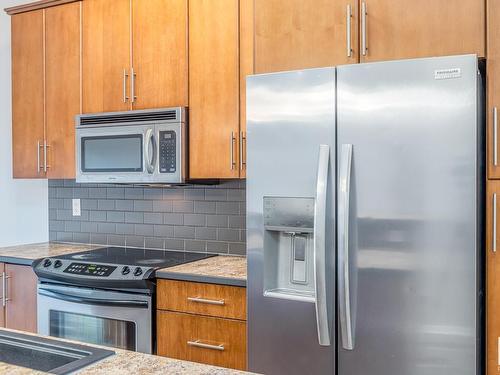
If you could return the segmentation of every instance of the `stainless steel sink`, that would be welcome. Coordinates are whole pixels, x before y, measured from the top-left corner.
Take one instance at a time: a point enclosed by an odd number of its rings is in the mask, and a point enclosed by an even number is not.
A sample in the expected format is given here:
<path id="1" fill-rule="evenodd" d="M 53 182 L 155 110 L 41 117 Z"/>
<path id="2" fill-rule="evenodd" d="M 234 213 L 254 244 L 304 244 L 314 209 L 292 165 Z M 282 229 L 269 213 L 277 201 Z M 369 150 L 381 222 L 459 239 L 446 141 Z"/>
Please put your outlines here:
<path id="1" fill-rule="evenodd" d="M 112 351 L 88 346 L 72 344 L 53 339 L 48 339 L 35 336 L 21 334 L 5 331 L 0 331 L 0 362 L 56 374 L 67 374 L 94 363 L 116 353 Z"/>

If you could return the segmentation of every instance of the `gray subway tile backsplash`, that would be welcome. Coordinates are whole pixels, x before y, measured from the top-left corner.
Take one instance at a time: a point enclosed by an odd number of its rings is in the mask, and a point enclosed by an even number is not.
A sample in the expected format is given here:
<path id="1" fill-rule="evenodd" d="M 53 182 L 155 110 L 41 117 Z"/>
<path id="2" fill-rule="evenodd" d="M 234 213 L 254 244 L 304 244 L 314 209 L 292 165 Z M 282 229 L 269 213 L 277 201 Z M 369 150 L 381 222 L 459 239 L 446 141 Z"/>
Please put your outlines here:
<path id="1" fill-rule="evenodd" d="M 73 180 L 49 180 L 49 239 L 67 242 L 89 243 L 101 245 L 123 246 L 230 254 L 246 255 L 246 234 L 245 225 L 246 199 L 245 181 L 232 180 L 223 182 L 218 185 L 197 185 L 181 187 L 143 187 L 96 184 L 78 184 Z M 81 198 L 81 216 L 77 217 L 72 216 L 72 198 Z"/>

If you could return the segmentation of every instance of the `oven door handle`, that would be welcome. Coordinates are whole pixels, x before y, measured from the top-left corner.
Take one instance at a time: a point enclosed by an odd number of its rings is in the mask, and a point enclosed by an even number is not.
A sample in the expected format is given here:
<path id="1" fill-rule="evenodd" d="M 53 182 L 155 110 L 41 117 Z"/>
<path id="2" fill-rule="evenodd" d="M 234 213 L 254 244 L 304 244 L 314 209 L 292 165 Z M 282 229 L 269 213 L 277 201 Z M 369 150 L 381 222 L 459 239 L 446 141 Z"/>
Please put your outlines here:
<path id="1" fill-rule="evenodd" d="M 148 308 L 148 301 L 120 300 L 106 300 L 84 297 L 80 297 L 58 292 L 51 291 L 41 288 L 40 288 L 37 294 L 44 296 L 57 299 L 64 301 L 76 303 L 96 305 L 103 306 L 120 307 L 141 308 Z"/>

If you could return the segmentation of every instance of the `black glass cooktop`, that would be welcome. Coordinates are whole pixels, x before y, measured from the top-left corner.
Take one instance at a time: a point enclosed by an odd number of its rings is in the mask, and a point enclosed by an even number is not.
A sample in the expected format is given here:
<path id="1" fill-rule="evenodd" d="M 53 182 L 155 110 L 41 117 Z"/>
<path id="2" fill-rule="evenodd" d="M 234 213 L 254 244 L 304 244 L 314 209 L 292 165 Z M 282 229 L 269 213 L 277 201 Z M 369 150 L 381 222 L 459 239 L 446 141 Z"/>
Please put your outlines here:
<path id="1" fill-rule="evenodd" d="M 215 254 L 158 250 L 130 248 L 116 247 L 106 247 L 97 249 L 68 255 L 58 256 L 57 259 L 67 259 L 89 263 L 99 263 L 147 267 L 156 268 L 156 269 L 174 266 L 216 256 Z"/>

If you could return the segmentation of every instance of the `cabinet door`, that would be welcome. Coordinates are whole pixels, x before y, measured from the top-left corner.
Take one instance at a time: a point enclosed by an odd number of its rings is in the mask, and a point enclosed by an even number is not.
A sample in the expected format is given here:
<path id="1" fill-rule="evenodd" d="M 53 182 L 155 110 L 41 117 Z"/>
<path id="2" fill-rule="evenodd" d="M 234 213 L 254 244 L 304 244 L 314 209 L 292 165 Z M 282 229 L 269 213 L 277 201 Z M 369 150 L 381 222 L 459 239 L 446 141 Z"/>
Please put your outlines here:
<path id="1" fill-rule="evenodd" d="M 240 23 L 239 27 L 240 33 L 240 130 L 238 142 L 239 158 L 240 178 L 246 178 L 246 92 L 246 77 L 254 73 L 254 0 L 240 0 Z"/>
<path id="2" fill-rule="evenodd" d="M 13 329 L 37 333 L 37 278 L 31 267 L 18 265 L 6 264 L 5 269 L 7 276 L 7 299 L 5 313 L 5 327 Z"/>
<path id="3" fill-rule="evenodd" d="M 188 106 L 188 70 L 187 47 L 187 0 L 133 0 L 133 67 L 136 74 L 135 81 L 135 94 L 136 98 L 133 104 L 134 109 L 157 108 L 162 107 Z"/>
<path id="4" fill-rule="evenodd" d="M 500 149 L 499 134 L 500 130 L 499 126 L 500 104 L 500 1 L 488 1 L 487 44 L 488 55 L 487 64 L 487 142 L 488 178 L 495 179 L 500 179 Z"/>
<path id="5" fill-rule="evenodd" d="M 125 74 L 130 74 L 131 59 L 130 42 L 131 35 L 130 24 L 130 0 L 84 0 L 82 14 L 83 26 L 82 30 L 83 36 L 82 66 L 83 98 L 83 113 L 118 111 L 123 111 L 131 108 L 131 101 L 127 98 L 129 94 L 130 76 L 126 77 Z"/>
<path id="6" fill-rule="evenodd" d="M 475 53 L 481 56 L 485 56 L 485 2 L 474 0 L 378 0 L 360 0 L 361 7 L 360 16 L 361 62 L 370 61 L 464 54 Z M 366 33 L 363 33 L 363 4 L 366 4 Z M 363 34 L 366 34 L 366 55 L 363 54 Z"/>
<path id="7" fill-rule="evenodd" d="M 358 62 L 358 40 L 357 35 L 358 1 L 352 0 L 255 0 L 255 71 L 259 73 L 338 65 Z M 348 53 L 349 42 L 352 50 Z M 349 9 L 351 16 L 347 17 Z"/>
<path id="8" fill-rule="evenodd" d="M 190 178 L 239 178 L 237 143 L 239 128 L 239 31 L 239 0 L 189 0 L 189 98 Z"/>
<path id="9" fill-rule="evenodd" d="M 486 272 L 487 277 L 486 294 L 486 316 L 487 348 L 486 354 L 487 370 L 487 375 L 497 375 L 500 371 L 500 359 L 499 355 L 500 347 L 500 246 L 500 181 L 491 180 L 487 182 L 486 221 L 486 250 L 487 254 L 486 259 L 487 263 Z"/>
<path id="10" fill-rule="evenodd" d="M 13 160 L 13 177 L 18 178 L 45 178 L 45 173 L 39 168 L 42 163 L 42 145 L 45 138 L 44 129 L 44 84 L 43 80 L 44 74 L 44 15 L 43 10 L 39 10 L 15 15 L 11 17 L 12 33 L 12 138 Z"/>
<path id="11" fill-rule="evenodd" d="M 46 77 L 45 81 L 46 129 L 46 137 L 49 144 L 47 158 L 48 167 L 47 178 L 75 178 L 75 133 L 74 116 L 80 113 L 80 11 L 81 3 L 76 2 L 46 9 L 46 20 L 45 24 L 46 36 Z"/>
<path id="12" fill-rule="evenodd" d="M 166 311 L 157 311 L 157 329 L 158 355 L 179 359 L 242 370 L 246 370 L 246 323 L 241 321 Z"/>
<path id="13" fill-rule="evenodd" d="M 0 327 L 5 327 L 5 309 L 0 304 Z M 5 265 L 4 263 L 0 263 L 0 277 L 5 271 Z M 4 296 L 2 295 L 1 294 L 0 299 L 1 303 L 3 303 L 3 300 Z M 0 281 L 1 283 L 1 279 Z"/>

